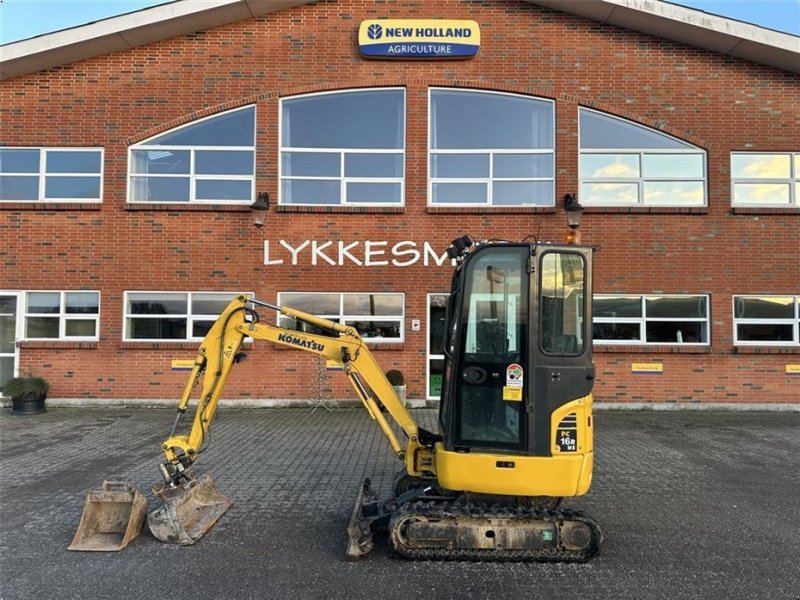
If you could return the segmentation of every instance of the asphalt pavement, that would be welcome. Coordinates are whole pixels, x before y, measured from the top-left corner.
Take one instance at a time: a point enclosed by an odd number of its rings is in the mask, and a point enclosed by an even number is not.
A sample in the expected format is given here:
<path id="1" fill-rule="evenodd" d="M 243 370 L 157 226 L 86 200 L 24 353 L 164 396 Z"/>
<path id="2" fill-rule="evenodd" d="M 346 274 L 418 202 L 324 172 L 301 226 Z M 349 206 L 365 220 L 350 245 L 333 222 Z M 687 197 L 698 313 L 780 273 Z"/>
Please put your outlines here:
<path id="1" fill-rule="evenodd" d="M 78 525 L 86 493 L 106 480 L 126 479 L 146 493 L 153 509 L 158 505 L 148 488 L 158 482 L 159 443 L 170 433 L 174 411 L 137 408 L 53 408 L 40 416 L 14 416 L 0 408 L 0 599 L 262 599 L 483 599 L 506 598 L 583 600 L 600 599 L 738 599 L 799 600 L 800 589 L 800 412 L 597 411 L 595 480 L 589 494 L 566 503 L 590 514 L 601 526 L 606 538 L 600 555 L 586 565 L 406 561 L 394 555 L 387 541 L 379 538 L 372 553 L 357 563 L 344 562 L 345 528 L 362 478 L 370 476 L 375 487 L 386 494 L 399 465 L 376 424 L 361 409 L 220 409 L 210 442 L 194 470 L 209 473 L 235 504 L 197 545 L 185 547 L 162 544 L 146 530 L 123 551 L 112 553 L 69 552 L 67 548 Z M 422 426 L 435 429 L 435 410 L 412 410 Z"/>

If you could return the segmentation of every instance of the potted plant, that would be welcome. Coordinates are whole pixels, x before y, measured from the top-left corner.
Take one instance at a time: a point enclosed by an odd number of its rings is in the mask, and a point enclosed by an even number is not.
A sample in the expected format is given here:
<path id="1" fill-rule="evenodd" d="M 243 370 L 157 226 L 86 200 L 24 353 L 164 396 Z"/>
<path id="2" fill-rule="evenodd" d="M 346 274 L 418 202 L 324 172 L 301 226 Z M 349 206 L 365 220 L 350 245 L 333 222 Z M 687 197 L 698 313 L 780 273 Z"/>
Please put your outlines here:
<path id="1" fill-rule="evenodd" d="M 406 399 L 406 387 L 403 373 L 395 368 L 386 372 L 386 377 L 403 405 L 405 405 Z"/>
<path id="2" fill-rule="evenodd" d="M 12 399 L 12 414 L 19 415 L 28 415 L 46 413 L 45 402 L 49 388 L 49 383 L 45 379 L 30 372 L 26 375 L 22 375 L 9 379 L 2 387 L 2 394 Z"/>

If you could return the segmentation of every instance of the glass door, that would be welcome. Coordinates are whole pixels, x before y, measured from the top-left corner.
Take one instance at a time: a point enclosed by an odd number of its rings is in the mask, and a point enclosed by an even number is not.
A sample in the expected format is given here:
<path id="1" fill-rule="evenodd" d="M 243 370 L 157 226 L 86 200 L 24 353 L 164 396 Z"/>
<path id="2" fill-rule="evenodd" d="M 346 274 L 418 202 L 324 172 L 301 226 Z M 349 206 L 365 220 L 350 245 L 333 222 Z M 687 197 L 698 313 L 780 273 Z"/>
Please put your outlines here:
<path id="1" fill-rule="evenodd" d="M 2 292 L 0 296 L 0 388 L 16 374 L 18 365 L 18 350 L 16 345 L 17 335 L 18 294 Z"/>

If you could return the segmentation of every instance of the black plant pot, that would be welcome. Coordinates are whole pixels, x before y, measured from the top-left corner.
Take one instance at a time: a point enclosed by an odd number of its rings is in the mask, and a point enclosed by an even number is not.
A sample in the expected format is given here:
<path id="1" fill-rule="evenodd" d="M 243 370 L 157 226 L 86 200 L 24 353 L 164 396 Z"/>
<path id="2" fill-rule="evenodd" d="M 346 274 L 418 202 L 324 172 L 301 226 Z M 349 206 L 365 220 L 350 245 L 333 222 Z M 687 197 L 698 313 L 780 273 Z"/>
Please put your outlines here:
<path id="1" fill-rule="evenodd" d="M 11 414 L 18 415 L 31 415 L 40 414 L 46 412 L 45 402 L 46 398 L 46 394 L 29 393 L 18 397 L 12 397 L 12 407 Z"/>

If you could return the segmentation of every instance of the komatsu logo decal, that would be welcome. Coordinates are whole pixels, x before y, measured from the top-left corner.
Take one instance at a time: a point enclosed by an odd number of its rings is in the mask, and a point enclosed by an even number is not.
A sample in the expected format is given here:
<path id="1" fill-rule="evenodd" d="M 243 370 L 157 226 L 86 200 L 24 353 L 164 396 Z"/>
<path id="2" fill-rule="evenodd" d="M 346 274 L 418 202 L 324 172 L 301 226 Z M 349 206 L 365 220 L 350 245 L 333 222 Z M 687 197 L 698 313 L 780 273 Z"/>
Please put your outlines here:
<path id="1" fill-rule="evenodd" d="M 480 28 L 474 20 L 393 20 L 381 19 L 362 21 L 359 31 L 359 47 L 363 57 L 374 58 L 467 58 L 477 55 L 480 44 Z"/>
<path id="2" fill-rule="evenodd" d="M 325 346 L 314 341 L 299 337 L 287 334 L 279 334 L 277 340 L 281 342 L 316 351 L 321 352 L 324 350 Z"/>

